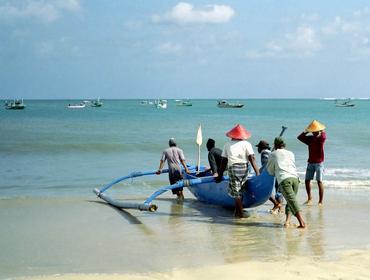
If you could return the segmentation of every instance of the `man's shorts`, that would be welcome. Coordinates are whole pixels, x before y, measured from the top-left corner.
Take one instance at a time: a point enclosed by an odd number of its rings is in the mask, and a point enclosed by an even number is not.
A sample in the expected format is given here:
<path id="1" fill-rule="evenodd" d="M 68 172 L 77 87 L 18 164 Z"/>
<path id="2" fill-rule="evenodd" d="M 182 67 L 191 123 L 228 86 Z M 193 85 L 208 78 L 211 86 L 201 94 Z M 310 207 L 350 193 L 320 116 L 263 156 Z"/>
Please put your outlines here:
<path id="1" fill-rule="evenodd" d="M 306 172 L 305 180 L 313 180 L 315 174 L 316 172 L 316 180 L 320 182 L 323 180 L 324 167 L 323 163 L 308 163 L 307 167 Z"/>
<path id="2" fill-rule="evenodd" d="M 169 180 L 171 185 L 172 185 L 183 179 L 183 177 L 181 171 L 176 169 L 169 169 Z M 176 188 L 172 189 L 172 193 L 175 194 L 177 194 L 178 191 L 182 191 L 183 189 L 183 187 L 178 187 L 180 188 Z"/>

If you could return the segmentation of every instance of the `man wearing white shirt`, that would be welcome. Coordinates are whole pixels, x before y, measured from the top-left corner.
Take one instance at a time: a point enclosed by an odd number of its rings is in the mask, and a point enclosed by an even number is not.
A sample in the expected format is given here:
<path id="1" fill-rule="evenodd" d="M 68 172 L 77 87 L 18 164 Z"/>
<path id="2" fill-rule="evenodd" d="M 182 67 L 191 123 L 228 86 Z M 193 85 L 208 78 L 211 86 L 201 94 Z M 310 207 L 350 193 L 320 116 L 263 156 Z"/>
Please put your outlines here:
<path id="1" fill-rule="evenodd" d="M 277 137 L 274 141 L 274 149 L 276 150 L 271 153 L 266 167 L 269 174 L 276 177 L 276 179 L 279 185 L 279 190 L 283 195 L 286 200 L 287 204 L 285 210 L 286 216 L 286 220 L 284 226 L 288 228 L 291 224 L 291 215 L 293 214 L 298 219 L 299 223 L 298 228 L 305 228 L 305 224 L 303 219 L 300 214 L 300 211 L 296 197 L 298 191 L 299 183 L 299 178 L 296 170 L 295 161 L 295 157 L 293 153 L 285 149 L 285 142 L 281 137 Z"/>
<path id="2" fill-rule="evenodd" d="M 256 164 L 252 145 L 247 140 L 251 134 L 242 126 L 239 124 L 225 134 L 232 139 L 225 144 L 222 153 L 222 157 L 220 171 L 216 180 L 216 182 L 221 182 L 223 174 L 227 166 L 229 177 L 229 189 L 228 191 L 229 195 L 235 199 L 235 217 L 239 218 L 243 218 L 243 209 L 242 196 L 248 176 L 248 162 L 250 162 L 256 174 L 259 175 L 259 170 Z"/>

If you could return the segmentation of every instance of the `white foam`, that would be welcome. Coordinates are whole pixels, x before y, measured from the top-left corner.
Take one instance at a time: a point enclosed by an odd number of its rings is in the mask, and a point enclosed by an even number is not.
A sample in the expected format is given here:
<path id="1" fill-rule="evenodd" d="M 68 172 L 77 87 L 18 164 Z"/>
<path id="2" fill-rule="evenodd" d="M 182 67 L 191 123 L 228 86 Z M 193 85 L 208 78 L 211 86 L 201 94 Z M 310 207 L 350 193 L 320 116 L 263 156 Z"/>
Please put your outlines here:
<path id="1" fill-rule="evenodd" d="M 329 188 L 342 189 L 365 190 L 369 190 L 370 192 L 370 180 L 348 180 L 344 181 L 338 180 L 325 180 L 324 182 L 324 186 Z"/>

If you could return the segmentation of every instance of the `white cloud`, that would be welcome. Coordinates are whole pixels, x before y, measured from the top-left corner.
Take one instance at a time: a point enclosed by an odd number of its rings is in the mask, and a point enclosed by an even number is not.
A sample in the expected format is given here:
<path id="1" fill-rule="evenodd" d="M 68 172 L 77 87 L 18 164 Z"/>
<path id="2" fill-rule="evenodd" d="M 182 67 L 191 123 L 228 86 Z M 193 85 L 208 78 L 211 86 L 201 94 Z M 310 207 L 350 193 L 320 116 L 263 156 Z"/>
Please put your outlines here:
<path id="1" fill-rule="evenodd" d="M 58 0 L 55 2 L 55 6 L 61 9 L 62 9 L 73 12 L 77 12 L 81 10 L 80 1 L 78 0 Z"/>
<path id="2" fill-rule="evenodd" d="M 321 32 L 325 35 L 336 35 L 339 33 L 354 33 L 361 32 L 361 29 L 363 29 L 362 24 L 356 21 L 344 21 L 341 17 L 337 16 L 336 16 L 333 21 L 326 24 L 321 28 Z"/>
<path id="3" fill-rule="evenodd" d="M 333 21 L 329 23 L 324 25 L 321 30 L 322 33 L 326 35 L 333 35 L 337 34 L 340 30 L 340 26 L 342 25 L 342 21 L 341 17 L 337 16 L 336 16 Z"/>
<path id="4" fill-rule="evenodd" d="M 315 31 L 312 27 L 308 26 L 301 26 L 297 28 L 297 29 L 294 33 L 285 35 L 287 45 L 286 48 L 303 54 L 310 54 L 320 49 L 321 48 L 321 44 L 317 36 Z"/>
<path id="5" fill-rule="evenodd" d="M 367 16 L 370 14 L 370 7 L 366 7 L 364 8 L 356 11 L 352 14 L 356 17 L 360 17 Z"/>
<path id="6" fill-rule="evenodd" d="M 178 24 L 199 23 L 223 23 L 227 22 L 234 16 L 235 12 L 230 6 L 224 5 L 209 5 L 202 9 L 196 9 L 190 4 L 184 2 L 180 2 L 169 12 L 163 15 L 153 15 L 152 19 L 154 23 L 165 22 L 170 22 Z"/>
<path id="7" fill-rule="evenodd" d="M 261 50 L 248 50 L 246 53 L 246 58 L 251 59 L 257 59 L 271 57 L 279 57 L 302 56 L 309 56 L 320 50 L 323 46 L 317 36 L 314 28 L 306 25 L 298 27 L 293 33 L 288 33 L 284 35 L 281 39 L 272 40 L 266 44 L 265 48 Z"/>
<path id="8" fill-rule="evenodd" d="M 162 44 L 161 44 L 155 48 L 155 52 L 156 51 L 163 54 L 177 54 L 183 51 L 183 49 L 182 45 L 175 43 L 167 42 Z"/>
<path id="9" fill-rule="evenodd" d="M 21 5 L 22 4 L 17 5 L 10 1 L 0 6 L 0 19 L 13 20 L 32 18 L 34 18 L 46 23 L 52 22 L 58 19 L 63 11 L 78 12 L 80 8 L 79 0 L 65 0 L 43 1 L 30 0 L 25 2 Z"/>

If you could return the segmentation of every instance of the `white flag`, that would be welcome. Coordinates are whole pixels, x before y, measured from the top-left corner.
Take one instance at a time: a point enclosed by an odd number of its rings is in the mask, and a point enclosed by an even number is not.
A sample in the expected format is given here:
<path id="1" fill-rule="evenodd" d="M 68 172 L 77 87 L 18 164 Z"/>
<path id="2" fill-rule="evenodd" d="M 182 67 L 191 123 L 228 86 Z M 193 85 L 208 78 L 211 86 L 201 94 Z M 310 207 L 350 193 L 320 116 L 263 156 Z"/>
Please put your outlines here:
<path id="1" fill-rule="evenodd" d="M 200 124 L 198 129 L 196 141 L 197 145 L 200 145 L 198 146 L 202 145 L 202 135 L 201 124 Z"/>

